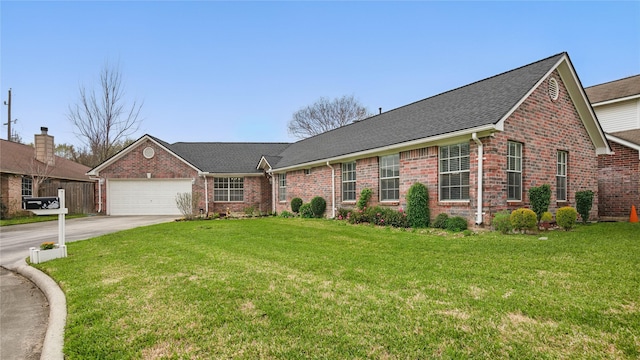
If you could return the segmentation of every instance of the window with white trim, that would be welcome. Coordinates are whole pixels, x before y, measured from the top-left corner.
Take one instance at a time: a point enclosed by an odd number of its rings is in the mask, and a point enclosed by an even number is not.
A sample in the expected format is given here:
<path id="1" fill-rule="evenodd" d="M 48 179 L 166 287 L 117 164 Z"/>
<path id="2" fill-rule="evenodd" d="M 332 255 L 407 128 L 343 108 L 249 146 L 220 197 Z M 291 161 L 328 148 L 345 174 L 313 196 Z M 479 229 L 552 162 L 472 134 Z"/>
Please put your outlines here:
<path id="1" fill-rule="evenodd" d="M 470 168 L 469 143 L 456 144 L 440 147 L 439 169 L 440 177 L 439 186 L 440 184 L 440 201 L 469 200 L 469 184 Z"/>
<path id="2" fill-rule="evenodd" d="M 356 201 L 356 162 L 342 163 L 342 201 Z"/>
<path id="3" fill-rule="evenodd" d="M 380 172 L 380 201 L 399 201 L 399 154 L 385 156 L 381 157 L 379 166 Z"/>
<path id="4" fill-rule="evenodd" d="M 244 184 L 244 179 L 240 177 L 233 177 L 231 178 L 214 178 L 214 201 L 219 202 L 243 202 Z"/>
<path id="5" fill-rule="evenodd" d="M 22 179 L 22 197 L 24 198 L 33 196 L 33 178 L 29 176 L 23 176 Z"/>
<path id="6" fill-rule="evenodd" d="M 556 197 L 557 201 L 567 201 L 567 165 L 568 153 L 565 151 L 557 151 L 557 163 L 556 186 Z"/>
<path id="7" fill-rule="evenodd" d="M 286 173 L 283 173 L 278 175 L 278 187 L 279 185 L 278 193 L 278 197 L 280 202 L 282 202 L 286 201 Z"/>
<path id="8" fill-rule="evenodd" d="M 507 200 L 512 201 L 522 201 L 522 143 L 508 141 L 507 158 Z"/>

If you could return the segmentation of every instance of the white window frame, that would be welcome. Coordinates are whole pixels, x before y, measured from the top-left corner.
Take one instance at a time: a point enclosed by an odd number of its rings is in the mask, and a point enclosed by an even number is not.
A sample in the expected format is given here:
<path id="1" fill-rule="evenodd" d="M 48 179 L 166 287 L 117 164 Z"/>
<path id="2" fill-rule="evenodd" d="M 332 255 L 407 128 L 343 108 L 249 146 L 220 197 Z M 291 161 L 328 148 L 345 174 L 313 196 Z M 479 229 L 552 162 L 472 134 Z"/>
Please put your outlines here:
<path id="1" fill-rule="evenodd" d="M 356 186 L 356 162 L 352 161 L 354 162 L 342 163 L 342 202 L 355 202 L 357 197 Z"/>
<path id="2" fill-rule="evenodd" d="M 400 173 L 399 175 L 400 163 L 399 154 L 394 154 L 390 155 L 379 157 L 379 172 L 380 176 L 379 183 L 380 194 L 379 196 L 381 202 L 390 202 L 399 201 L 399 185 Z M 392 182 L 393 187 L 388 186 Z"/>
<path id="3" fill-rule="evenodd" d="M 470 198 L 469 192 L 470 186 L 470 151 L 469 142 L 449 145 L 439 147 L 439 195 L 440 201 L 455 202 L 457 201 L 468 202 Z M 452 189 L 454 193 L 457 188 L 458 197 L 452 196 Z M 457 183 L 452 185 L 453 181 L 457 180 Z"/>
<path id="4" fill-rule="evenodd" d="M 522 162 L 523 158 L 522 156 L 523 144 L 515 141 L 507 141 L 507 201 L 522 201 L 522 195 L 523 191 L 522 186 Z"/>
<path id="5" fill-rule="evenodd" d="M 26 198 L 33 197 L 33 178 L 29 176 L 22 176 L 21 183 L 21 194 L 23 199 Z"/>
<path id="6" fill-rule="evenodd" d="M 244 178 L 240 177 L 218 177 L 214 178 L 213 191 L 214 202 L 244 202 Z"/>
<path id="7" fill-rule="evenodd" d="M 556 201 L 561 202 L 567 202 L 567 184 L 568 162 L 568 151 L 557 151 L 557 167 L 556 178 Z"/>
<path id="8" fill-rule="evenodd" d="M 286 202 L 286 190 L 287 186 L 286 181 L 286 173 L 282 173 L 278 175 L 278 198 L 280 202 Z"/>

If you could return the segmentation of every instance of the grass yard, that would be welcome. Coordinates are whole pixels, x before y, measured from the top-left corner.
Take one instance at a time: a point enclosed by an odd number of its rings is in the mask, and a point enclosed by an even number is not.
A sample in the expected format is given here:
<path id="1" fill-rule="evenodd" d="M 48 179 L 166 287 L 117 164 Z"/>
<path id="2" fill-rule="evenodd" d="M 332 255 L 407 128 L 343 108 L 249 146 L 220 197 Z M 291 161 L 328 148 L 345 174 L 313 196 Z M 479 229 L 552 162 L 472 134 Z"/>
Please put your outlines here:
<path id="1" fill-rule="evenodd" d="M 32 216 L 25 216 L 8 219 L 0 219 L 0 227 L 5 226 L 17 225 L 34 223 L 52 221 L 58 221 L 58 215 L 52 215 L 38 216 L 34 215 Z M 64 216 L 66 219 L 70 219 L 84 217 L 88 215 L 82 214 L 69 214 Z"/>
<path id="2" fill-rule="evenodd" d="M 636 359 L 640 357 L 640 224 L 608 223 L 579 226 L 571 232 L 553 231 L 543 235 L 549 240 L 538 240 L 538 236 L 486 233 L 470 236 L 352 225 L 337 221 L 270 218 L 258 219 L 184 222 L 155 225 L 68 244 L 69 257 L 36 265 L 58 281 L 66 294 L 69 307 L 64 349 L 68 359 L 415 359 L 437 358 L 592 359 Z"/>

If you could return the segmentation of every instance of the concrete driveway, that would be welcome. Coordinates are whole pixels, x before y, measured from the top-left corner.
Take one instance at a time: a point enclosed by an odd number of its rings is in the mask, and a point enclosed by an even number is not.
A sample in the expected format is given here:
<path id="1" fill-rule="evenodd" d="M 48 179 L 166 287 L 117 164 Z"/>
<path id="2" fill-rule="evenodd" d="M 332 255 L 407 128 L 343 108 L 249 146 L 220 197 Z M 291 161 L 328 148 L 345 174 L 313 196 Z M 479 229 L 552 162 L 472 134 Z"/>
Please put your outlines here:
<path id="1" fill-rule="evenodd" d="M 0 265 L 12 264 L 21 259 L 29 256 L 29 247 L 39 247 L 42 242 L 49 241 L 58 242 L 58 221 L 52 221 L 38 223 L 0 227 Z M 180 216 L 92 216 L 66 220 L 66 243 L 86 239 L 105 234 L 138 227 L 172 221 Z"/>

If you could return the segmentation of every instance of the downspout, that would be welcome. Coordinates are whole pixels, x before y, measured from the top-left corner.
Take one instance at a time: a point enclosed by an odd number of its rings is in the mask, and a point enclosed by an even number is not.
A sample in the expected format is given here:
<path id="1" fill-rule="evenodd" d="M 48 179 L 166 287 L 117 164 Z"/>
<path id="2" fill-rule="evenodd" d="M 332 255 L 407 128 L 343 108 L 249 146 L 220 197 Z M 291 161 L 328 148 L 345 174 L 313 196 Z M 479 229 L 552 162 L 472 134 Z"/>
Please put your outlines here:
<path id="1" fill-rule="evenodd" d="M 336 212 L 335 203 L 335 171 L 334 167 L 330 165 L 329 160 L 328 162 L 327 160 L 326 165 L 331 168 L 332 174 L 332 218 L 335 218 L 335 210 Z"/>
<path id="2" fill-rule="evenodd" d="M 208 201 L 208 185 L 207 176 L 203 174 L 204 179 L 205 191 L 205 213 L 208 217 L 209 212 Z"/>
<path id="3" fill-rule="evenodd" d="M 483 155 L 483 144 L 477 136 L 477 133 L 472 133 L 472 138 L 477 145 L 478 149 L 477 151 L 478 163 L 477 168 L 478 166 L 477 185 L 478 183 L 477 194 L 477 204 L 476 225 L 479 225 L 483 223 Z"/>
<path id="4" fill-rule="evenodd" d="M 276 213 L 276 184 L 275 186 L 276 181 L 275 176 L 271 171 L 267 171 L 267 175 L 268 173 L 270 175 L 272 191 L 272 213 Z"/>

